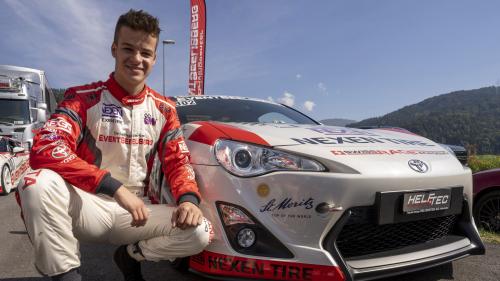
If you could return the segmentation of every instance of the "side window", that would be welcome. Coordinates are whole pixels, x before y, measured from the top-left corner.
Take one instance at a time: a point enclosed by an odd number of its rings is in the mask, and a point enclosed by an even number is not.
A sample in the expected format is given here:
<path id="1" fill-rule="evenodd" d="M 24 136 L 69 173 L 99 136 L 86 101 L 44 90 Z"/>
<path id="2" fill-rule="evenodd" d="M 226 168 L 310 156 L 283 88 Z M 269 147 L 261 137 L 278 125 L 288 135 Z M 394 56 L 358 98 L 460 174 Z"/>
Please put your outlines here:
<path id="1" fill-rule="evenodd" d="M 0 139 L 0 152 L 8 152 L 7 145 L 7 141 L 4 139 Z"/>
<path id="2" fill-rule="evenodd" d="M 12 152 L 11 153 L 13 152 L 14 142 L 10 140 L 7 142 L 7 148 L 8 152 Z"/>

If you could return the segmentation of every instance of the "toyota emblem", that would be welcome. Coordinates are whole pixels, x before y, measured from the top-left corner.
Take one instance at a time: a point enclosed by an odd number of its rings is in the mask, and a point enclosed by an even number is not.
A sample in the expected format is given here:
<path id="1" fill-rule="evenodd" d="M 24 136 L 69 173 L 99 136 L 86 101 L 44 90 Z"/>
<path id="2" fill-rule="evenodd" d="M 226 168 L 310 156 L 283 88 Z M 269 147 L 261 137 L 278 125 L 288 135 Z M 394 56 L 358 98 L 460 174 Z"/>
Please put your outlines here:
<path id="1" fill-rule="evenodd" d="M 425 173 L 429 170 L 429 166 L 424 162 L 420 160 L 414 159 L 410 160 L 408 162 L 409 167 L 413 170 L 420 173 Z"/>

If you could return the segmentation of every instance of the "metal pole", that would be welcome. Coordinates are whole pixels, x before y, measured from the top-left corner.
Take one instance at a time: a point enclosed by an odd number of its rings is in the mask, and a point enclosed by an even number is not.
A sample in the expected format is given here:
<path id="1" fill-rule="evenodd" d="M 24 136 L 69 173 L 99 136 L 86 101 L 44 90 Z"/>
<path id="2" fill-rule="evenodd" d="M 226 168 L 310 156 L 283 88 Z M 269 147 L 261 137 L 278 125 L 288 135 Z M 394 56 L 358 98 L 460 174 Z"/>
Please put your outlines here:
<path id="1" fill-rule="evenodd" d="M 162 93 L 164 97 L 165 95 L 165 45 L 168 44 L 175 44 L 175 41 L 173 40 L 163 40 L 162 43 L 162 49 L 163 55 L 162 53 L 163 65 L 163 75 L 162 73 L 163 79 L 163 91 Z"/>

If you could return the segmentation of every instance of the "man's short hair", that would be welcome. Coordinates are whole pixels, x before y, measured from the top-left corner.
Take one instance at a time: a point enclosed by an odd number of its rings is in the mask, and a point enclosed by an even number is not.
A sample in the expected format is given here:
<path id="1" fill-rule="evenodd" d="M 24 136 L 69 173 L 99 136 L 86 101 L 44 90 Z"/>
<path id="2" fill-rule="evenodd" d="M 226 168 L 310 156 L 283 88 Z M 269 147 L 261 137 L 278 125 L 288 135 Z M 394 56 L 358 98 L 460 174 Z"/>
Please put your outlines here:
<path id="1" fill-rule="evenodd" d="M 158 38 L 161 30 L 159 26 L 159 19 L 142 10 L 137 10 L 131 9 L 126 13 L 121 15 L 118 20 L 115 28 L 114 39 L 114 43 L 118 43 L 118 35 L 119 31 L 122 26 L 126 26 L 136 31 L 143 31 L 147 33 L 156 38 Z"/>

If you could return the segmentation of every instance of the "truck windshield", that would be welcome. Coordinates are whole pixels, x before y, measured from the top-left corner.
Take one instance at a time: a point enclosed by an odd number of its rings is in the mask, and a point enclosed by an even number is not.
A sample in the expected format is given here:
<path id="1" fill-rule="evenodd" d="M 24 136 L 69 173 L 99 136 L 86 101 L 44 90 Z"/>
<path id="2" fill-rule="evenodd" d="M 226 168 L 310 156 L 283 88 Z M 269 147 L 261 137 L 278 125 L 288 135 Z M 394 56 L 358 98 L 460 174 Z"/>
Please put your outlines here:
<path id="1" fill-rule="evenodd" d="M 0 102 L 0 123 L 19 124 L 26 124 L 30 123 L 30 119 L 29 102 L 26 100 L 16 100 L 2 99 Z"/>

